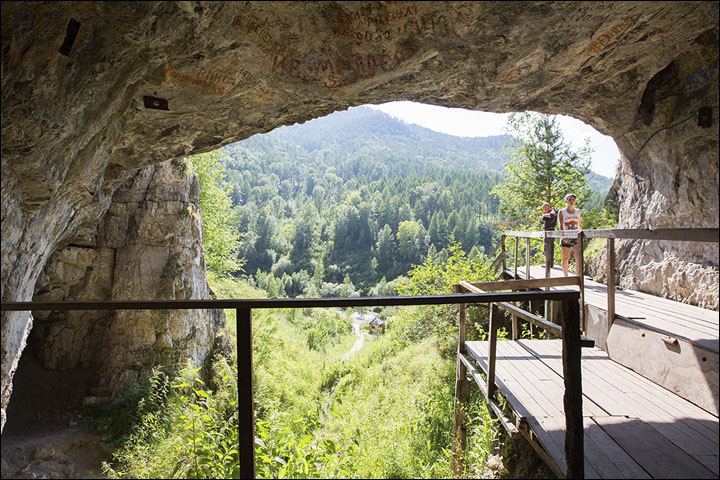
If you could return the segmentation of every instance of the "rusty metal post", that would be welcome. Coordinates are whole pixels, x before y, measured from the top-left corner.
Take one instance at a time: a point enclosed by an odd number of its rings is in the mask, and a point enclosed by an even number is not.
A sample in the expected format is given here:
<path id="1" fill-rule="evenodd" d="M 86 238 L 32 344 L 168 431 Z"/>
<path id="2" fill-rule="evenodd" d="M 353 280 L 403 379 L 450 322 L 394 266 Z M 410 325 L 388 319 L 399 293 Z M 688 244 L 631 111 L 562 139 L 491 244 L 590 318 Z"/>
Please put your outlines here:
<path id="1" fill-rule="evenodd" d="M 615 259 L 614 238 L 607 238 L 607 316 L 607 334 L 615 319 L 615 287 L 616 283 L 615 270 Z"/>
<path id="2" fill-rule="evenodd" d="M 493 398 L 496 390 L 495 381 L 497 338 L 497 332 L 499 321 L 499 306 L 495 303 L 491 303 L 490 306 L 489 333 L 488 342 L 489 351 L 488 362 L 487 389 L 487 393 L 488 401 Z"/>
<path id="3" fill-rule="evenodd" d="M 530 280 L 530 259 L 531 255 L 530 240 L 529 236 L 526 240 L 526 279 Z"/>
<path id="4" fill-rule="evenodd" d="M 237 356 L 238 378 L 239 449 L 240 467 L 240 478 L 255 479 L 254 426 L 253 383 L 252 333 L 251 316 L 251 308 L 236 308 L 237 318 Z"/>
<path id="5" fill-rule="evenodd" d="M 566 421 L 565 444 L 565 452 L 567 469 L 566 478 L 584 478 L 584 437 L 582 407 L 581 349 L 580 336 L 581 338 L 579 304 L 578 300 L 562 301 L 562 351 L 563 373 L 565 390 L 563 399 Z"/>
<path id="6" fill-rule="evenodd" d="M 460 356 L 466 353 L 465 345 L 466 333 L 466 313 L 465 304 L 459 304 L 459 338 L 457 360 L 454 417 L 453 439 L 452 443 L 451 470 L 458 478 L 464 476 L 464 468 L 466 449 L 467 427 L 467 412 L 469 403 L 471 383 L 467 378 L 467 370 L 464 363 L 460 360 Z M 462 293 L 462 287 L 459 285 L 453 285 L 454 293 Z"/>

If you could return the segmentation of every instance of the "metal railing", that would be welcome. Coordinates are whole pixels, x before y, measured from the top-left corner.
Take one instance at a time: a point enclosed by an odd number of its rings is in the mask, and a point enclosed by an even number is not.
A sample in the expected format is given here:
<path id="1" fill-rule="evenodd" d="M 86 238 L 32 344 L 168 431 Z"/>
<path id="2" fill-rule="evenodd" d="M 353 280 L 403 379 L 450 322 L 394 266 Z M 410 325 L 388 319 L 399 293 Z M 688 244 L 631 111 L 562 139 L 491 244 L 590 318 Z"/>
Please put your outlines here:
<path id="1" fill-rule="evenodd" d="M 253 382 L 252 331 L 252 309 L 263 309 L 398 306 L 419 305 L 484 304 L 553 300 L 562 301 L 572 309 L 572 304 L 578 305 L 578 291 L 530 292 L 501 292 L 495 293 L 416 296 L 309 299 L 256 299 L 238 300 L 228 299 L 206 300 L 144 300 L 73 302 L 1 302 L 0 307 L 1 312 L 22 311 L 118 310 L 235 309 L 237 313 L 237 338 L 239 440 L 240 478 L 255 478 Z M 580 360 L 580 334 L 578 329 L 563 330 L 563 346 L 567 337 L 571 337 L 569 341 L 572 348 L 567 349 L 568 365 L 572 365 L 572 372 L 566 378 L 566 410 L 570 404 L 569 416 L 574 424 L 582 426 L 581 410 L 577 411 L 576 406 L 581 405 Z M 566 444 L 574 445 L 575 450 L 571 458 L 577 459 L 577 447 L 582 454 L 582 431 L 579 440 L 574 429 L 572 439 L 568 438 Z M 465 332 L 461 332 L 463 343 Z M 564 347 L 563 359 L 567 355 Z M 573 384 L 568 390 L 568 382 Z"/>
<path id="2" fill-rule="evenodd" d="M 512 340 L 518 340 L 517 317 L 521 318 L 562 339 L 562 364 L 565 389 L 563 398 L 565 417 L 565 465 L 567 478 L 584 478 L 584 433 L 582 410 L 581 347 L 594 347 L 594 341 L 581 336 L 579 292 L 573 291 L 574 295 L 569 296 L 561 301 L 560 325 L 550 322 L 507 302 L 491 302 L 488 330 L 488 350 L 486 383 L 482 384 L 474 374 L 475 381 L 487 400 L 489 408 L 512 437 L 519 433 L 518 426 L 527 425 L 525 418 L 517 417 L 517 426 L 508 419 L 495 396 L 497 389 L 495 380 L 497 343 L 498 339 L 499 311 L 504 310 L 512 314 Z M 469 399 L 469 382 L 466 377 L 474 368 L 467 355 L 465 306 L 461 304 L 459 315 L 459 331 L 458 356 L 455 396 L 456 405 L 454 423 L 451 468 L 456 475 L 462 475 L 466 445 L 466 412 Z M 548 282 L 543 279 L 536 280 L 471 283 L 462 281 L 454 287 L 454 291 L 470 295 L 489 294 L 486 290 L 533 288 Z M 554 279 L 557 286 L 577 285 L 577 280 L 573 278 Z M 551 465 L 555 465 L 555 460 L 544 454 L 543 459 Z"/>
<path id="3" fill-rule="evenodd" d="M 515 237 L 514 271 L 513 278 L 518 278 L 518 238 L 526 238 L 526 279 L 530 279 L 530 239 L 543 239 L 543 244 L 547 239 L 562 238 L 576 238 L 578 242 L 577 272 L 584 272 L 584 249 L 585 239 L 602 238 L 607 239 L 606 249 L 607 275 L 607 299 L 608 329 L 612 324 L 615 314 L 616 262 L 614 239 L 623 239 L 720 243 L 720 228 L 668 228 L 666 229 L 615 229 L 536 231 L 507 231 L 501 236 L 501 240 L 490 255 L 492 257 L 496 252 L 501 251 L 493 263 L 493 272 L 502 263 L 503 272 L 507 270 L 506 251 L 505 241 L 507 237 Z M 581 305 L 585 306 L 584 274 L 578 274 Z M 545 275 L 547 279 L 550 275 L 550 259 L 546 259 L 545 268 Z M 586 328 L 584 306 L 581 311 L 583 328 Z"/>

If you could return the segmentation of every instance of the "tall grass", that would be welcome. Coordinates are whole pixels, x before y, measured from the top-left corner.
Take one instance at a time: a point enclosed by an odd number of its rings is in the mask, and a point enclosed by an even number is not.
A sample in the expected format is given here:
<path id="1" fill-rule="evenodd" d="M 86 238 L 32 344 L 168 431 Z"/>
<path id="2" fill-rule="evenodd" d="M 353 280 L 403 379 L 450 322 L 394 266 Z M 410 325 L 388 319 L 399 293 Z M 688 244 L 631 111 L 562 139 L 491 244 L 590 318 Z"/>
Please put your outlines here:
<path id="1" fill-rule="evenodd" d="M 435 335 L 413 340 L 398 327 L 393 330 L 393 317 L 389 318 L 387 335 L 366 338 L 365 347 L 348 360 L 341 360 L 354 341 L 349 313 L 330 309 L 322 310 L 253 311 L 253 322 L 256 467 L 258 478 L 452 478 L 449 465 L 455 380 L 455 357 L 452 345 Z M 116 446 L 113 461 L 104 466 L 109 478 L 236 478 L 238 474 L 238 454 L 237 367 L 234 352 L 227 357 L 216 356 L 204 376 L 196 366 L 189 365 L 174 379 L 158 371 L 135 387 L 119 394 L 115 403 L 98 412 L 99 428 L 112 435 Z M 481 476 L 497 431 L 479 395 L 474 395 L 470 407 L 468 469 L 464 476 Z M 261 293 L 233 280 L 210 278 L 218 298 L 257 296 Z M 234 319 L 229 318 L 226 334 L 234 339 Z"/>

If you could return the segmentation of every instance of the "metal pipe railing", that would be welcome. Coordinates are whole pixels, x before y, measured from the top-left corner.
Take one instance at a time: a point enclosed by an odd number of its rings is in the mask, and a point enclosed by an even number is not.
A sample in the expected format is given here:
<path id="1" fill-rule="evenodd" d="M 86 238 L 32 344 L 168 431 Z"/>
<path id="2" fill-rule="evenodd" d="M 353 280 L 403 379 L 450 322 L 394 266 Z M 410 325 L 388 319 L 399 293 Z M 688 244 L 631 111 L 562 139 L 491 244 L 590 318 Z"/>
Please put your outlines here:
<path id="1" fill-rule="evenodd" d="M 530 239 L 541 239 L 545 242 L 549 238 L 577 238 L 579 246 L 579 257 L 577 260 L 577 275 L 580 281 L 581 305 L 583 305 L 581 310 L 582 326 L 586 329 L 584 302 L 584 239 L 603 238 L 607 239 L 607 307 L 608 331 L 614 320 L 615 316 L 615 289 L 617 278 L 615 271 L 616 262 L 614 239 L 625 239 L 665 241 L 678 241 L 716 243 L 720 242 L 720 228 L 664 228 L 662 229 L 606 229 L 542 231 L 506 231 L 501 238 L 502 244 L 507 237 L 513 237 L 515 241 L 515 269 L 514 278 L 517 278 L 517 244 L 519 238 L 527 238 L 526 257 L 526 277 L 529 278 L 530 260 Z M 546 277 L 549 277 L 549 269 L 546 262 Z"/>
<path id="2" fill-rule="evenodd" d="M 254 429 L 252 334 L 252 309 L 353 307 L 470 304 L 541 300 L 557 300 L 577 304 L 578 293 L 573 291 L 501 292 L 478 294 L 429 295 L 421 296 L 291 299 L 261 299 L 153 300 L 93 301 L 58 302 L 0 302 L 0 312 L 26 311 L 111 310 L 233 309 L 237 311 L 237 338 L 238 390 L 240 472 L 241 478 L 255 478 Z M 580 363 L 579 348 L 576 361 Z M 2 321 L 6 322 L 6 315 L 2 315 Z"/>

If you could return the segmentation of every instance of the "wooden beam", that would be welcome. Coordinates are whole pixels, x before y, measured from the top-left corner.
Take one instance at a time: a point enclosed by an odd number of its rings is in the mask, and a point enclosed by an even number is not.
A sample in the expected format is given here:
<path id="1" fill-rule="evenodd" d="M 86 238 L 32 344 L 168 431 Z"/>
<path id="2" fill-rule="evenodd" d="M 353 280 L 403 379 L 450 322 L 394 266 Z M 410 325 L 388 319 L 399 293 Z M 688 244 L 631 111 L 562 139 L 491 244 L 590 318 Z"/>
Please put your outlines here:
<path id="1" fill-rule="evenodd" d="M 526 241 L 526 280 L 530 280 L 530 238 L 527 238 Z"/>
<path id="2" fill-rule="evenodd" d="M 519 437 L 521 433 L 517 426 L 505 413 L 497 399 L 493 397 L 489 397 L 487 393 L 486 385 L 479 372 L 466 355 L 459 355 L 460 359 L 483 394 L 491 407 L 492 412 L 508 433 L 510 437 L 514 439 Z M 517 424 L 526 424 L 526 418 L 514 412 L 517 419 Z"/>
<path id="3" fill-rule="evenodd" d="M 607 308 L 608 330 L 608 334 L 615 317 L 615 287 L 616 283 L 615 272 L 615 259 L 614 238 L 608 238 L 606 246 L 607 262 Z"/>
<path id="4" fill-rule="evenodd" d="M 501 238 L 502 250 L 502 257 L 503 273 L 506 269 L 506 243 L 505 245 L 506 236 L 502 234 Z"/>
<path id="5" fill-rule="evenodd" d="M 564 301 L 562 305 L 563 314 L 562 356 L 563 374 L 565 389 L 563 400 L 566 424 L 565 443 L 565 452 L 567 468 L 566 473 L 567 478 L 584 478 L 584 438 L 582 402 L 581 351 L 580 313 L 578 301 Z"/>
<path id="6" fill-rule="evenodd" d="M 655 240 L 702 242 L 719 243 L 720 229 L 716 228 L 668 228 L 666 229 L 610 229 L 584 230 L 585 234 L 587 238 L 607 238 L 630 239 Z"/>
<path id="7" fill-rule="evenodd" d="M 250 308 L 237 308 L 236 313 L 236 318 L 238 385 L 238 414 L 239 434 L 238 445 L 240 461 L 240 477 L 254 479 L 255 473 L 253 394 L 253 369 L 251 312 Z"/>
<path id="8" fill-rule="evenodd" d="M 490 306 L 489 333 L 489 352 L 488 363 L 487 386 L 487 390 L 488 398 L 493 397 L 496 390 L 495 380 L 497 341 L 497 332 L 499 321 L 499 309 L 496 303 L 491 303 Z"/>
<path id="9" fill-rule="evenodd" d="M 523 238 L 541 238 L 544 236 L 544 232 L 540 231 L 507 231 L 503 233 L 508 236 L 513 236 Z"/>
<path id="10" fill-rule="evenodd" d="M 458 357 L 456 371 L 456 377 L 453 434 L 451 462 L 451 469 L 456 476 L 462 477 L 464 473 L 464 467 L 466 452 L 467 426 L 467 413 L 469 404 L 470 392 L 470 383 L 467 379 L 467 373 L 466 366 L 460 361 L 460 357 L 465 355 L 466 351 L 465 347 L 466 333 L 466 313 L 465 304 L 459 304 L 459 328 Z M 455 293 L 461 293 L 462 287 L 458 284 L 452 286 Z"/>
<path id="11" fill-rule="evenodd" d="M 585 310 L 584 293 L 584 235 L 583 231 L 580 231 L 577 237 L 579 258 L 576 259 L 576 263 L 577 275 L 580 281 L 579 289 L 580 291 L 580 321 L 581 329 L 586 332 L 587 330 Z"/>
<path id="12" fill-rule="evenodd" d="M 491 271 L 494 272 L 496 271 L 498 267 L 502 264 L 504 264 L 504 255 L 501 253 L 495 260 L 492 265 L 491 267 Z"/>
<path id="13" fill-rule="evenodd" d="M 537 326 L 544 329 L 550 334 L 554 335 L 559 338 L 562 336 L 562 329 L 561 325 L 556 324 L 535 315 L 507 302 L 494 302 L 498 307 Z M 475 293 L 483 293 L 483 290 L 468 282 L 460 281 L 459 285 L 467 291 Z M 581 342 L 583 347 L 594 347 L 594 340 L 585 337 L 581 337 Z M 567 277 L 566 280 L 572 277 Z"/>
<path id="14" fill-rule="evenodd" d="M 568 277 L 561 277 L 540 279 L 520 280 L 495 281 L 489 282 L 462 282 L 478 288 L 484 291 L 513 290 L 526 289 L 539 289 L 545 287 L 572 286 L 580 286 L 580 279 L 576 276 L 570 276 Z"/>
<path id="15" fill-rule="evenodd" d="M 584 230 L 586 238 L 613 238 L 624 239 L 657 240 L 699 242 L 719 243 L 720 239 L 720 229 L 716 228 L 670 228 L 666 229 L 608 229 Z M 543 232 L 505 231 L 505 235 L 523 238 L 541 238 L 547 234 Z M 575 237 L 578 232 L 568 231 L 548 231 L 547 236 L 553 238 Z"/>
<path id="16" fill-rule="evenodd" d="M 513 280 L 516 280 L 518 277 L 517 273 L 518 267 L 518 251 L 519 241 L 518 237 L 514 237 L 515 242 L 514 249 L 514 271 Z"/>
<path id="17" fill-rule="evenodd" d="M 550 276 L 552 257 L 548 255 L 549 248 L 548 247 L 548 242 L 552 242 L 556 241 L 552 238 L 548 238 L 546 234 L 543 240 L 543 249 L 546 254 L 545 269 L 545 278 L 549 278 Z M 554 253 L 554 248 L 553 251 Z"/>
<path id="18" fill-rule="evenodd" d="M 498 242 L 498 243 L 493 249 L 488 256 L 489 258 L 494 256 L 502 246 L 502 242 Z"/>

